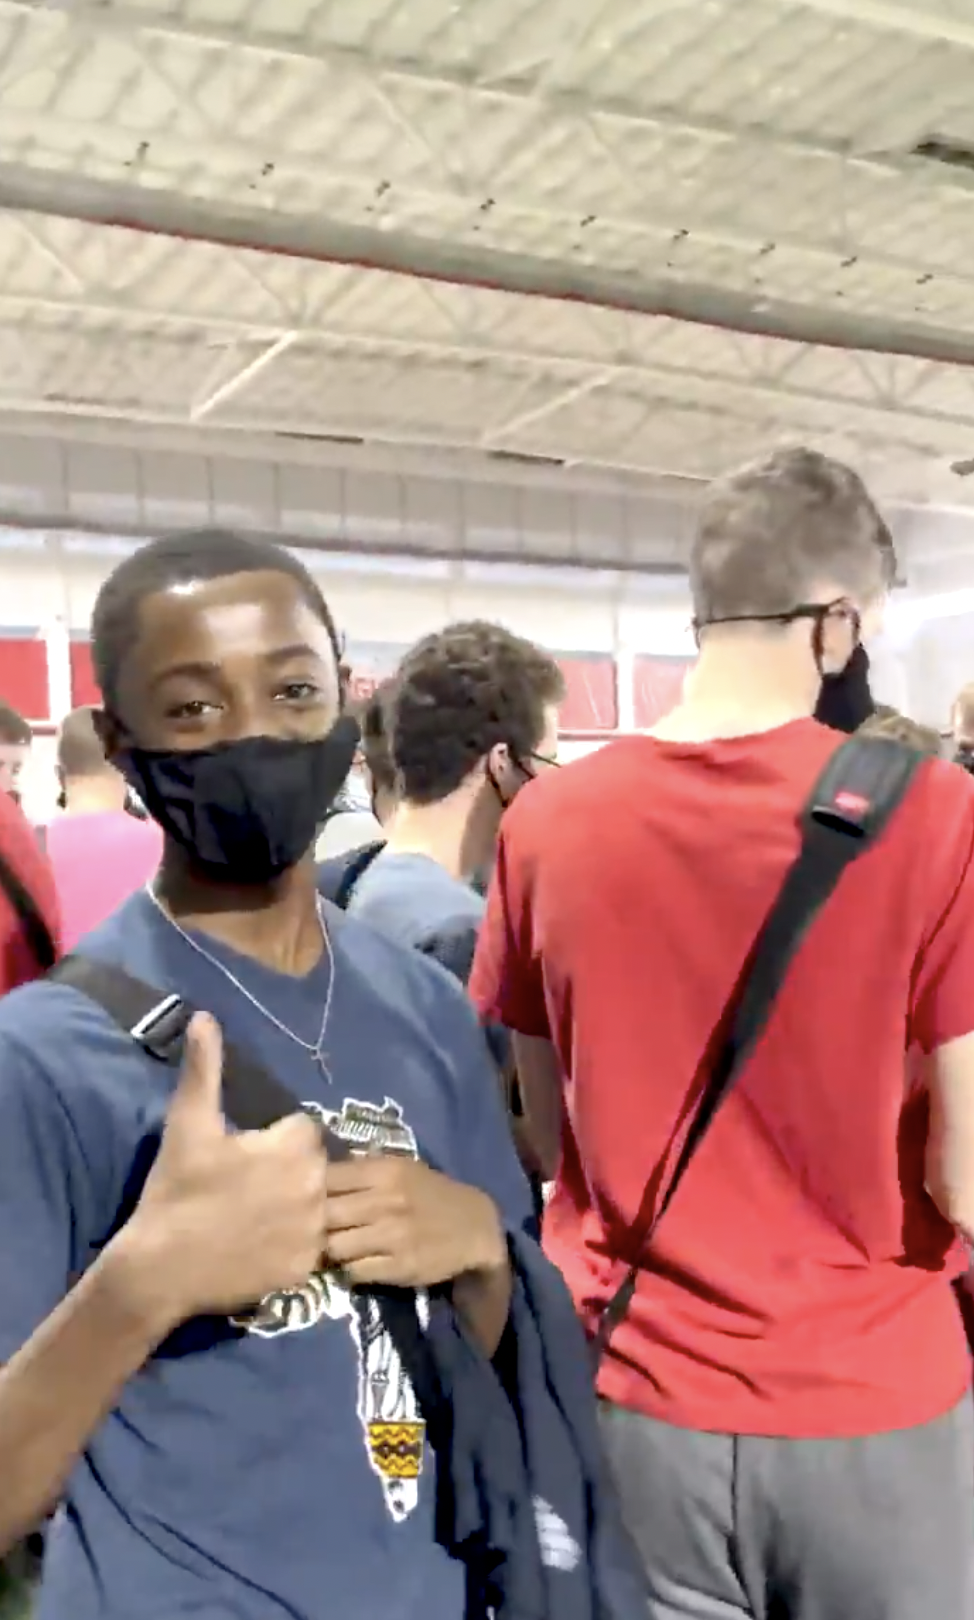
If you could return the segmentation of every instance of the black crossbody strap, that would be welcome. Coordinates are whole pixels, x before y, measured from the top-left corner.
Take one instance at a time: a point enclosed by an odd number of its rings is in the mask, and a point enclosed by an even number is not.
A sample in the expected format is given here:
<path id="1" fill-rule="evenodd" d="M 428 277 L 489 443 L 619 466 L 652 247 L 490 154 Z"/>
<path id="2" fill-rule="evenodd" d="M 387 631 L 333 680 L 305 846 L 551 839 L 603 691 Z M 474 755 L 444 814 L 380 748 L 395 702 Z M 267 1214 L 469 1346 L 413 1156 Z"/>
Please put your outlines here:
<path id="1" fill-rule="evenodd" d="M 152 1057 L 175 1068 L 181 1060 L 185 1033 L 193 1011 L 177 994 L 164 994 L 117 967 L 78 952 L 60 961 L 47 977 L 82 992 L 102 1008 L 115 1023 Z M 369 1290 L 379 1305 L 382 1319 L 412 1383 L 433 1450 L 443 1450 L 448 1442 L 450 1416 L 436 1368 L 417 1317 L 415 1295 L 409 1290 L 379 1287 Z M 225 1118 L 238 1130 L 260 1130 L 302 1109 L 296 1096 L 242 1049 L 224 1041 L 222 1102 Z M 351 1156 L 349 1145 L 326 1128 L 323 1133 L 328 1156 L 333 1162 Z"/>
<path id="2" fill-rule="evenodd" d="M 342 910 L 347 909 L 359 882 L 385 847 L 383 840 L 373 842 L 362 848 L 348 864 L 337 887 L 333 902 Z"/>
<path id="3" fill-rule="evenodd" d="M 884 737 L 854 737 L 839 747 L 820 776 L 801 816 L 801 848 L 759 933 L 718 1028 L 723 1029 L 709 1076 L 664 1193 L 657 1202 L 655 1178 L 646 1188 L 641 1206 L 625 1240 L 625 1254 L 640 1257 L 655 1234 L 720 1106 L 745 1067 L 761 1037 L 790 968 L 812 924 L 836 888 L 845 869 L 880 837 L 924 760 L 920 754 Z M 641 1265 L 634 1259 L 625 1279 L 602 1311 L 592 1348 L 596 1364 L 632 1302 Z"/>
<path id="4" fill-rule="evenodd" d="M 174 994 L 166 995 L 112 965 L 80 953 L 67 956 L 48 977 L 79 990 L 95 1002 L 151 1056 L 174 1066 L 181 1060 L 184 1037 L 193 1010 Z M 297 1098 L 242 1049 L 224 1044 L 223 1109 L 226 1119 L 238 1130 L 263 1129 L 300 1109 Z"/>

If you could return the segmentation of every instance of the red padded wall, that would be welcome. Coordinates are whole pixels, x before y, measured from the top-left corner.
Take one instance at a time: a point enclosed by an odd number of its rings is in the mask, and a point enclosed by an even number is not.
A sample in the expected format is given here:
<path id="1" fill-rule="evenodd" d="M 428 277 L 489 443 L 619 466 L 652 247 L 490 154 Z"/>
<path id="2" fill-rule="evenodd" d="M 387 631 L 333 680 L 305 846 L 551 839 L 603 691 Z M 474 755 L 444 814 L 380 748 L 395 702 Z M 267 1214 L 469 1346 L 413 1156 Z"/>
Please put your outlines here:
<path id="1" fill-rule="evenodd" d="M 686 674 L 692 664 L 692 660 L 678 657 L 659 657 L 651 655 L 638 655 L 634 661 L 634 722 L 638 731 L 650 728 L 679 702 Z"/>
<path id="2" fill-rule="evenodd" d="M 28 720 L 45 720 L 49 718 L 49 701 L 46 645 L 38 632 L 16 631 L 0 631 L 0 697 Z"/>
<path id="3" fill-rule="evenodd" d="M 95 680 L 92 664 L 90 644 L 85 640 L 71 640 L 70 653 L 72 704 L 76 707 L 84 705 L 100 705 L 101 695 Z"/>

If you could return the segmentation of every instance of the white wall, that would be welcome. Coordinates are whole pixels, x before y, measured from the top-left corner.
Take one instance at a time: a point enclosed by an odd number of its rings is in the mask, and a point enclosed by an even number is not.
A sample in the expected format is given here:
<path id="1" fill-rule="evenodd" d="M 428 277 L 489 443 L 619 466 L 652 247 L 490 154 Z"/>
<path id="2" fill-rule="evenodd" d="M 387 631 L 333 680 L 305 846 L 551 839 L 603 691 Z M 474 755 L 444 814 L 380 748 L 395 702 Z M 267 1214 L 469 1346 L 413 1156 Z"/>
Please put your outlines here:
<path id="1" fill-rule="evenodd" d="M 348 642 L 403 645 L 458 618 L 492 618 L 558 652 L 612 653 L 623 664 L 636 653 L 692 657 L 691 611 L 685 585 L 677 579 L 580 569 L 550 569 L 519 564 L 455 563 L 306 552 L 300 554 L 319 580 Z M 952 569 L 920 572 L 917 590 L 898 593 L 888 616 L 888 632 L 871 647 L 876 696 L 933 723 L 945 723 L 953 694 L 974 675 L 974 557 Z M 97 591 L 110 570 L 133 543 L 99 536 L 0 531 L 0 625 L 28 628 L 59 621 L 74 631 L 86 631 Z M 965 590 L 970 597 L 966 614 L 957 610 Z"/>
<path id="2" fill-rule="evenodd" d="M 554 650 L 612 652 L 622 645 L 651 652 L 662 639 L 669 647 L 687 644 L 690 608 L 682 581 L 586 569 L 548 568 L 518 564 L 430 561 L 301 551 L 301 559 L 320 582 L 339 625 L 350 640 L 407 643 L 454 620 L 470 617 L 494 619 Z M 46 551 L 43 536 L 19 537 L 0 551 L 0 623 L 42 623 L 51 613 L 64 615 L 71 630 L 86 630 L 99 586 L 131 543 L 88 535 L 56 536 Z"/>
<path id="3" fill-rule="evenodd" d="M 615 651 L 621 662 L 638 652 L 683 654 L 692 650 L 680 580 L 630 571 L 679 568 L 686 558 L 696 493 L 690 486 L 467 454 L 280 440 L 271 447 L 240 434 L 208 434 L 202 449 L 197 432 L 33 417 L 6 421 L 0 435 L 0 522 L 91 526 L 130 534 L 222 522 L 356 552 L 353 568 L 345 556 L 320 554 L 314 565 L 350 641 L 403 643 L 455 617 L 472 614 L 496 617 L 558 651 Z M 966 608 L 908 615 L 875 651 L 877 690 L 886 699 L 934 723 L 944 724 L 954 692 L 974 676 L 974 593 Z M 84 629 L 97 586 L 113 559 L 105 541 L 73 536 L 63 568 L 45 551 L 43 535 L 21 535 L 11 551 L 0 530 L 0 624 L 45 624 L 51 614 Z M 974 588 L 974 511 L 970 506 L 902 507 L 889 513 L 909 598 L 938 598 Z M 516 571 L 529 557 L 550 562 L 567 554 L 589 568 Z M 488 553 L 501 560 L 493 571 L 472 560 Z M 387 547 L 412 553 L 410 559 L 381 555 Z"/>
<path id="4" fill-rule="evenodd" d="M 301 559 L 320 581 L 353 658 L 368 659 L 370 643 L 401 648 L 450 622 L 470 616 L 495 620 L 557 653 L 611 655 L 619 671 L 620 729 L 633 726 L 631 662 L 638 653 L 681 653 L 692 650 L 689 604 L 681 581 L 595 570 L 534 567 L 513 563 L 448 562 L 301 551 Z M 57 531 L 0 531 L 0 629 L 30 631 L 40 627 L 47 635 L 51 717 L 56 721 L 72 704 L 68 633 L 87 633 L 97 591 L 114 566 L 134 546 L 131 540 Z M 25 798 L 32 813 L 47 816 L 53 799 L 53 743 L 49 737 L 38 735 L 33 768 L 25 782 Z M 575 739 L 565 745 L 565 757 L 572 757 L 592 744 Z"/>
<path id="5" fill-rule="evenodd" d="M 612 654 L 619 670 L 620 730 L 632 729 L 633 715 L 626 710 L 633 683 L 627 674 L 636 655 L 693 656 L 689 601 L 680 579 L 595 570 L 531 567 L 514 562 L 493 564 L 302 552 L 301 557 L 317 575 L 352 649 L 371 642 L 403 646 L 450 621 L 467 616 L 494 618 L 559 653 Z M 911 589 L 896 593 L 885 635 L 871 646 L 875 696 L 944 729 L 956 691 L 974 678 L 974 550 L 933 557 L 911 571 Z M 24 629 L 55 627 L 54 646 L 63 648 L 64 630 L 86 631 L 97 590 L 109 571 L 134 542 L 88 535 L 0 530 L 0 626 Z M 61 714 L 69 704 L 69 672 L 57 655 L 52 659 L 53 715 Z M 46 804 L 50 798 L 49 750 L 41 739 L 37 777 Z"/>
<path id="6" fill-rule="evenodd" d="M 953 701 L 960 689 L 974 680 L 974 547 L 961 540 L 950 542 L 945 532 L 938 543 L 935 533 L 925 534 L 922 543 L 913 544 L 910 592 L 888 614 L 890 640 L 895 643 L 902 670 L 901 683 L 908 697 L 909 712 L 917 718 L 944 730 L 948 728 Z"/>
<path id="7" fill-rule="evenodd" d="M 397 447 L 206 432 L 204 444 L 197 429 L 153 429 L 131 424 L 29 417 L 16 422 L 7 414 L 0 435 L 0 512 L 3 521 L 136 534 L 229 525 L 291 541 L 402 555 L 580 562 L 592 567 L 679 563 L 684 554 L 689 516 L 687 485 L 664 480 L 652 488 L 645 478 L 505 457 L 493 452 L 426 452 Z"/>

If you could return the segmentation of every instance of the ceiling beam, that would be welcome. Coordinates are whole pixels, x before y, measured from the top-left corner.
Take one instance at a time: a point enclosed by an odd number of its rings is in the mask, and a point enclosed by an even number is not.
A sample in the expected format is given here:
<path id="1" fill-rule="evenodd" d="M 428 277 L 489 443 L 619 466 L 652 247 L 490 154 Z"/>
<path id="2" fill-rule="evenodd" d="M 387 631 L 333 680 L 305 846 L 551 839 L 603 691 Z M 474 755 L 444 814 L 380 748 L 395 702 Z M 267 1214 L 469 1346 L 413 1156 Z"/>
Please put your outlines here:
<path id="1" fill-rule="evenodd" d="M 551 76 L 529 74 L 506 80 L 492 75 L 480 78 L 475 70 L 429 65 L 378 49 L 361 49 L 280 30 L 220 23 L 199 17 L 180 16 L 151 5 L 132 7 L 118 1 L 109 7 L 91 0 L 71 0 L 69 5 L 38 6 L 37 0 L 0 0 L 0 11 L 24 17 L 40 28 L 125 38 L 155 37 L 204 50 L 251 55 L 285 64 L 314 65 L 359 79 L 377 80 L 487 100 L 570 119 L 604 119 L 723 143 L 730 141 L 768 147 L 802 158 L 838 159 L 902 178 L 903 171 L 895 158 L 778 131 L 765 126 L 700 118 L 686 120 L 670 109 L 649 109 L 644 103 L 618 98 L 591 99 L 556 89 Z M 879 5 L 877 0 L 857 0 L 851 13 L 848 0 L 797 0 L 809 9 L 819 10 L 848 22 L 860 20 L 865 9 L 894 14 L 901 31 L 910 16 L 924 17 L 899 5 Z M 966 35 L 974 32 L 970 27 L 919 21 L 919 38 L 944 37 L 943 28 Z M 951 187 L 950 177 L 939 177 L 939 185 Z M 942 28 L 940 35 L 930 35 L 930 27 Z"/>
<path id="2" fill-rule="evenodd" d="M 210 416 L 228 401 L 245 390 L 276 361 L 298 342 L 298 334 L 293 331 L 286 331 L 217 386 L 213 387 L 194 403 L 190 412 L 190 421 L 196 424 Z"/>
<path id="3" fill-rule="evenodd" d="M 855 245 L 862 263 L 904 278 L 914 293 L 919 271 L 929 271 L 940 288 L 955 287 L 969 300 L 974 284 L 974 271 L 943 266 L 936 256 L 937 241 L 930 239 L 933 256 L 927 257 L 921 242 L 913 256 L 892 254 L 856 237 L 837 215 L 821 237 L 794 232 L 779 220 L 762 233 L 757 226 L 740 229 L 729 212 L 686 213 L 654 198 L 648 210 L 643 187 L 626 164 L 622 131 L 609 140 L 603 127 L 589 119 L 579 126 L 579 140 L 593 142 L 613 165 L 631 197 L 632 213 L 621 206 L 598 209 L 598 228 L 620 232 L 639 243 L 640 255 L 668 260 L 677 274 L 681 247 L 725 250 L 745 261 L 757 281 L 768 263 L 769 234 L 773 235 L 773 251 L 799 254 L 815 262 L 808 267 L 809 278 L 838 273 Z M 389 180 L 384 202 L 392 211 L 408 198 L 444 215 L 443 233 L 464 232 L 487 200 L 488 181 L 464 180 L 441 163 L 430 175 Z M 331 161 L 325 170 L 315 157 L 281 154 L 274 157 L 275 178 L 323 194 L 325 209 L 330 188 L 356 191 L 363 205 L 374 206 L 377 188 L 383 181 L 381 165 Z M 80 147 L 98 141 L 98 129 L 61 111 L 28 109 L 11 105 L 0 96 L 0 135 L 44 141 L 55 131 L 60 139 Z M 498 211 L 556 225 L 573 237 L 589 200 L 573 200 L 517 183 L 509 186 L 502 179 L 497 186 Z M 226 159 L 235 173 L 224 181 L 228 192 L 249 182 L 267 162 L 267 148 L 231 128 L 208 137 L 207 150 Z M 200 147 L 199 136 L 168 128 L 153 141 L 154 148 L 178 165 L 196 165 Z M 134 154 L 141 137 L 110 125 L 112 162 L 119 166 L 118 140 L 129 140 Z M 915 177 L 904 163 L 887 173 L 908 181 Z M 842 177 L 835 154 L 830 154 L 837 189 Z M 761 138 L 762 149 L 777 143 Z"/>
<path id="4" fill-rule="evenodd" d="M 797 4 L 800 9 L 834 18 L 842 23 L 870 27 L 882 32 L 904 36 L 928 43 L 943 43 L 974 52 L 974 24 L 944 11 L 928 0 L 919 0 L 907 6 L 892 0 L 844 0 L 789 0 L 790 7 Z"/>
<path id="5" fill-rule="evenodd" d="M 0 305 L 25 314 L 35 307 L 45 314 L 58 313 L 70 318 L 72 335 L 84 331 L 85 316 L 117 325 L 139 337 L 170 339 L 181 331 L 231 338 L 240 345 L 257 342 L 265 347 L 229 378 L 220 370 L 190 414 L 194 421 L 209 418 L 294 345 L 329 353 L 390 356 L 408 365 L 418 360 L 503 366 L 528 384 L 551 385 L 553 396 L 489 429 L 481 442 L 493 445 L 597 390 L 619 385 L 624 392 L 643 392 L 660 383 L 671 389 L 681 385 L 748 400 L 785 420 L 789 412 L 823 408 L 841 415 L 847 423 L 895 438 L 909 425 L 927 427 L 934 435 L 956 429 L 969 433 L 974 425 L 974 388 L 971 414 L 899 403 L 886 396 L 863 399 L 800 384 L 786 386 L 779 377 L 749 374 L 741 361 L 714 370 L 646 357 L 630 358 L 607 335 L 603 355 L 560 349 L 549 351 L 491 339 L 444 339 L 421 330 L 392 332 L 344 329 L 337 325 L 255 329 L 247 323 L 226 316 L 138 305 L 128 302 L 96 304 L 86 299 L 39 297 L 0 292 Z M 29 343 L 32 328 L 21 317 L 13 329 L 0 326 L 0 335 L 15 329 L 19 343 Z M 95 331 L 91 335 L 112 344 L 116 334 Z M 808 351 L 795 349 L 796 368 Z M 51 327 L 42 326 L 40 336 L 52 336 Z"/>
<path id="6" fill-rule="evenodd" d="M 744 293 L 725 287 L 693 283 L 685 278 L 639 279 L 582 262 L 565 262 L 301 214 L 268 209 L 243 209 L 162 190 L 11 164 L 0 164 L 0 209 L 48 217 L 321 264 L 341 264 L 422 281 L 618 310 L 801 344 L 890 354 L 962 366 L 974 366 L 974 337 L 922 322 L 907 322 L 775 299 L 758 289 Z"/>
<path id="7" fill-rule="evenodd" d="M 609 385 L 617 373 L 614 367 L 598 369 L 569 387 L 556 392 L 547 399 L 509 415 L 485 433 L 480 442 L 484 448 L 491 448 L 515 437 L 526 428 L 560 413 Z"/>

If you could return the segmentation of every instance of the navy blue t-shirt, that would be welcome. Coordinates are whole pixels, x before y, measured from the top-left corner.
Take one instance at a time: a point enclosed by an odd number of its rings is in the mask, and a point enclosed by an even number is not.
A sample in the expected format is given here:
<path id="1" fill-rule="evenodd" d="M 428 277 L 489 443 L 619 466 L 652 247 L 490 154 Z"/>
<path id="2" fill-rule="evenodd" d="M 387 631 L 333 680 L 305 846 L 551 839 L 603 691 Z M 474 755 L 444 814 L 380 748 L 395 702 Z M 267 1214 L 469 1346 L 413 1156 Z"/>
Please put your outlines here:
<path id="1" fill-rule="evenodd" d="M 434 1543 L 433 1467 L 411 1387 L 373 1309 L 328 1277 L 315 1277 L 304 1290 L 272 1298 L 246 1334 L 221 1323 L 194 1323 L 179 1331 L 128 1385 L 76 1468 L 52 1530 L 37 1620 L 463 1620 L 463 1570 Z M 311 1056 L 277 1030 L 139 894 L 85 942 L 84 949 L 213 1013 L 232 1043 L 246 1049 L 355 1146 L 382 1141 L 492 1195 L 511 1229 L 530 1220 L 530 1203 L 479 1026 L 461 990 L 435 965 L 329 907 L 335 979 L 325 1048 L 332 1084 Z M 98 1253 L 147 1168 L 175 1079 L 173 1071 L 139 1051 L 80 991 L 41 982 L 0 1001 L 0 1362 L 21 1345 Z M 317 1038 L 328 981 L 325 961 L 303 980 L 277 974 L 206 938 L 205 944 L 274 1015 L 310 1043 Z"/>

